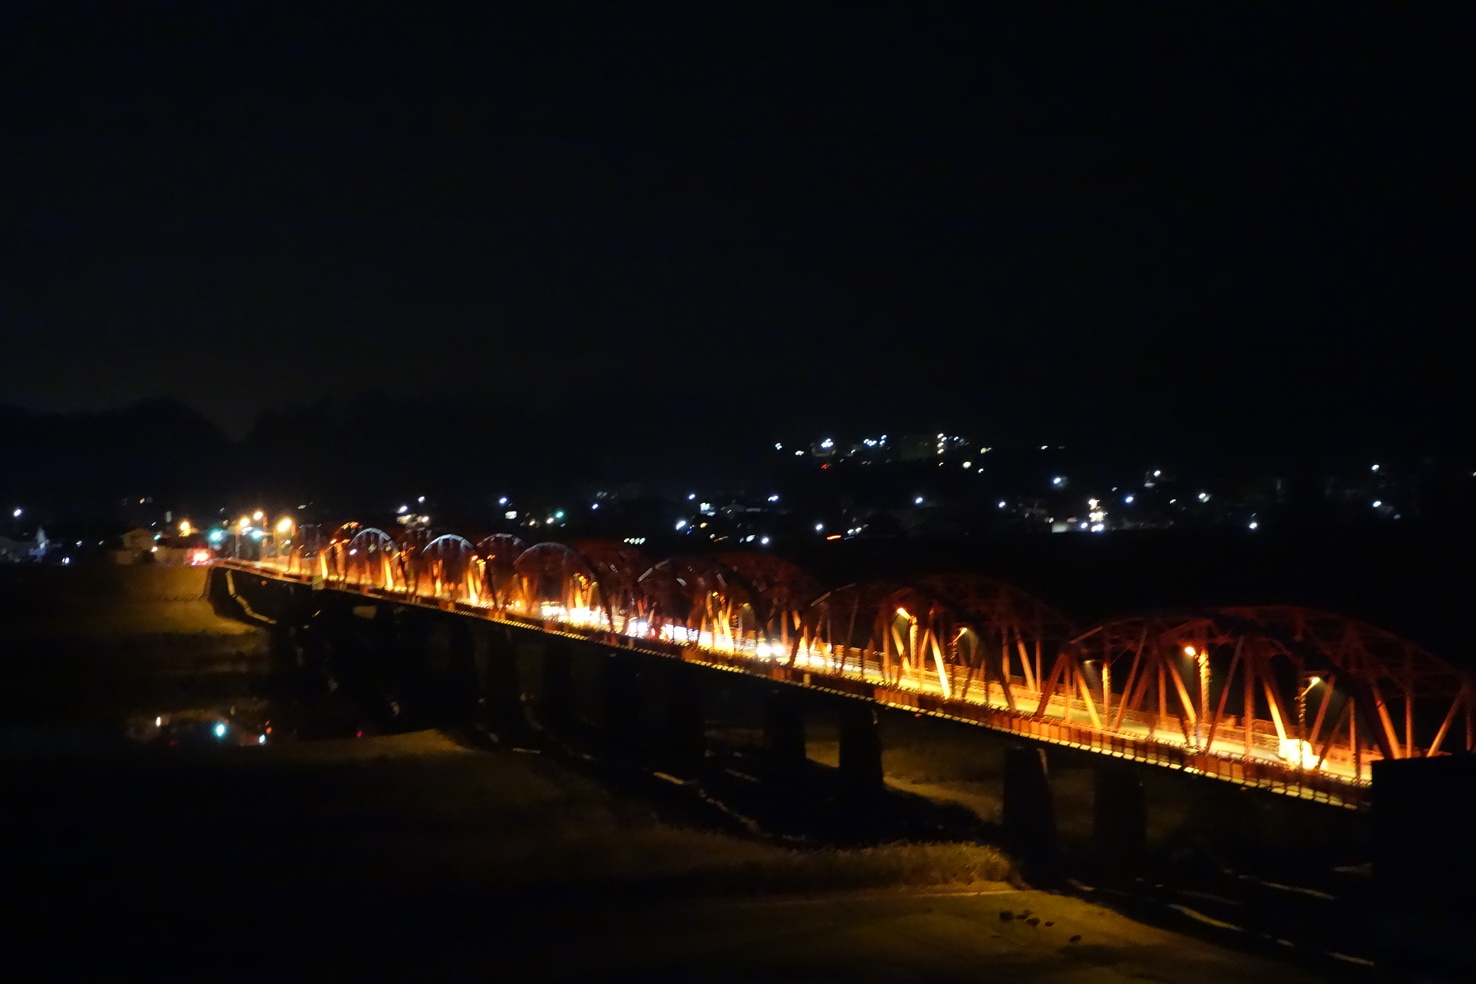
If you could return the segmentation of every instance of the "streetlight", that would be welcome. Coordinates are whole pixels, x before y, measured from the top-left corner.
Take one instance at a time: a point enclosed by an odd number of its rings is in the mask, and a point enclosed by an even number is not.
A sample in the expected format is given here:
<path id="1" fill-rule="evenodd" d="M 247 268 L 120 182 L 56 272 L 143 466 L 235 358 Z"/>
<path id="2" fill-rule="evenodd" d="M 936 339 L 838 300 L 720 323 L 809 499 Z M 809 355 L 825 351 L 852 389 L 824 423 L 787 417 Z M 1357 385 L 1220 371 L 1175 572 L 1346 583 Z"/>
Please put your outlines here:
<path id="1" fill-rule="evenodd" d="M 282 556 L 281 543 L 285 543 L 290 551 L 294 521 L 291 516 L 284 516 L 275 524 L 275 535 L 273 541 L 274 552 L 278 557 Z"/>
<path id="2" fill-rule="evenodd" d="M 1305 768 L 1308 748 L 1310 747 L 1307 738 L 1306 710 L 1307 696 L 1312 690 L 1322 682 L 1319 675 L 1309 675 L 1307 685 L 1301 688 L 1296 695 L 1296 707 L 1298 718 L 1298 738 L 1299 744 L 1297 749 L 1298 767 Z"/>
<path id="3" fill-rule="evenodd" d="M 1199 712 L 1196 719 L 1195 741 L 1200 751 L 1205 751 L 1203 724 L 1209 701 L 1209 671 L 1207 651 L 1191 645 L 1184 645 L 1183 650 L 1184 654 L 1196 660 L 1199 679 Z"/>

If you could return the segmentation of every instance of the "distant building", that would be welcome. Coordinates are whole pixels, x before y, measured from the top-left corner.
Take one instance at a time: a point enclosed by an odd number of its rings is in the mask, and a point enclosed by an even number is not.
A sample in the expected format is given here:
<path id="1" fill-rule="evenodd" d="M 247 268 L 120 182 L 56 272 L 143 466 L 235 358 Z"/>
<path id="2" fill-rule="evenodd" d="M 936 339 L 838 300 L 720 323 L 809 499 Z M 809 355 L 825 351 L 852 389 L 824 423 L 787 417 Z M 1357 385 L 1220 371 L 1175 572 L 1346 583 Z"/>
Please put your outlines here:
<path id="1" fill-rule="evenodd" d="M 15 535 L 10 536 L 0 535 L 0 563 L 16 563 L 39 562 L 43 560 L 49 546 L 49 541 L 43 528 L 38 526 L 33 535 L 28 538 L 23 536 Z"/>

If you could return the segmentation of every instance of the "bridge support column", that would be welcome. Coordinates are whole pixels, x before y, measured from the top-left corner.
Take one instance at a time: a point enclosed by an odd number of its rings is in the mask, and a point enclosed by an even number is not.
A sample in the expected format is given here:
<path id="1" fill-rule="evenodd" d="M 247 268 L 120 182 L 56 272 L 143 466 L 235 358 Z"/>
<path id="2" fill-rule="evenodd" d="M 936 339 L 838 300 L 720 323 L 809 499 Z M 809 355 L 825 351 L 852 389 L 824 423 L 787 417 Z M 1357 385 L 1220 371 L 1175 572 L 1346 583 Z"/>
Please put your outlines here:
<path id="1" fill-rule="evenodd" d="M 1003 825 L 1006 842 L 1017 854 L 1028 872 L 1038 877 L 1051 877 L 1055 872 L 1059 855 L 1053 798 L 1044 748 L 1011 744 L 1005 751 L 1003 803 Z"/>
<path id="2" fill-rule="evenodd" d="M 881 737 L 875 708 L 859 701 L 847 700 L 839 706 L 839 777 L 844 794 L 854 798 L 873 798 L 884 790 Z"/>
<path id="3" fill-rule="evenodd" d="M 661 666 L 660 675 L 662 684 L 659 743 L 663 764 L 680 778 L 698 775 L 704 760 L 706 748 L 705 723 L 699 681 L 695 674 L 703 671 L 678 663 Z"/>
<path id="4" fill-rule="evenodd" d="M 1430 758 L 1379 760 L 1372 765 L 1372 844 L 1375 909 L 1371 918 L 1379 951 L 1378 963 L 1415 979 L 1476 979 L 1476 950 L 1470 946 L 1470 927 L 1476 920 L 1476 853 L 1471 850 L 1467 822 L 1476 810 L 1476 755 L 1453 755 Z"/>
<path id="5" fill-rule="evenodd" d="M 443 708 L 448 720 L 457 723 L 468 723 L 477 719 L 481 704 L 481 686 L 476 664 L 477 640 L 473 634 L 471 623 L 463 617 L 447 615 L 446 632 L 446 664 L 441 686 Z"/>
<path id="6" fill-rule="evenodd" d="M 560 637 L 551 637 L 544 641 L 540 662 L 540 689 L 538 705 L 538 717 L 541 724 L 555 731 L 566 730 L 575 720 L 576 690 L 573 672 L 571 645 L 568 640 Z"/>
<path id="7" fill-rule="evenodd" d="M 486 644 L 482 652 L 481 684 L 483 722 L 494 735 L 501 737 L 519 732 L 523 726 L 521 687 L 518 670 L 517 652 L 507 628 L 493 625 L 487 630 Z"/>
<path id="8" fill-rule="evenodd" d="M 1121 872 L 1129 869 L 1141 861 L 1146 851 L 1147 831 L 1147 804 L 1139 768 L 1130 763 L 1115 759 L 1093 764 L 1093 848 L 1096 861 L 1107 872 Z"/>
<path id="9" fill-rule="evenodd" d="M 639 740 L 642 711 L 641 695 L 638 683 L 639 672 L 637 662 L 641 657 L 634 654 L 610 651 L 603 654 L 600 662 L 599 724 L 605 736 L 617 750 L 627 751 L 633 748 Z"/>
<path id="10" fill-rule="evenodd" d="M 804 695 L 788 687 L 778 687 L 765 694 L 763 709 L 764 731 L 764 752 L 767 770 L 771 779 L 783 784 L 798 783 L 803 775 L 807 761 L 804 719 Z"/>

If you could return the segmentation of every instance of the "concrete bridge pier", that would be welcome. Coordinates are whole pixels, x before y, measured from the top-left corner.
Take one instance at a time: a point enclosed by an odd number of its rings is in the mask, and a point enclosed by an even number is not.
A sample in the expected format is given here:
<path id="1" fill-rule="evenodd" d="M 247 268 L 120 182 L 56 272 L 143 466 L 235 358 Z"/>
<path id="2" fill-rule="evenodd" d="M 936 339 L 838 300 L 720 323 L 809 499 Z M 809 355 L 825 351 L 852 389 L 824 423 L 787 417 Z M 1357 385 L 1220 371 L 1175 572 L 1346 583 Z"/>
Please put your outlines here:
<path id="1" fill-rule="evenodd" d="M 550 637 L 543 642 L 539 660 L 539 692 L 537 706 L 537 716 L 540 724 L 553 731 L 566 733 L 576 718 L 576 689 L 573 668 L 572 643 L 563 637 Z"/>
<path id="2" fill-rule="evenodd" d="M 839 778 L 843 794 L 849 798 L 868 799 L 881 795 L 885 787 L 882 758 L 882 745 L 877 713 L 874 707 L 856 700 L 844 700 L 838 708 L 839 726 Z"/>
<path id="3" fill-rule="evenodd" d="M 634 654 L 615 651 L 604 651 L 600 654 L 598 685 L 598 724 L 615 752 L 629 752 L 637 746 L 641 735 L 642 701 L 639 661 L 643 658 Z"/>
<path id="4" fill-rule="evenodd" d="M 766 691 L 763 702 L 763 742 L 765 765 L 769 780 L 780 786 L 796 786 L 802 782 L 807 764 L 804 706 L 805 695 L 789 687 L 779 686 Z"/>
<path id="5" fill-rule="evenodd" d="M 1380 966 L 1398 970 L 1409 979 L 1476 980 L 1476 950 L 1470 943 L 1471 925 L 1476 922 L 1476 852 L 1471 849 L 1468 820 L 1476 811 L 1476 755 L 1460 754 L 1435 757 L 1379 760 L 1373 764 L 1371 809 L 1374 901 L 1371 923 Z"/>
<path id="6" fill-rule="evenodd" d="M 1017 854 L 1028 873 L 1038 877 L 1052 877 L 1059 867 L 1059 847 L 1053 799 L 1045 750 L 1037 746 L 1011 744 L 1005 749 L 1003 787 L 1003 831 L 1007 846 Z"/>
<path id="7" fill-rule="evenodd" d="M 701 671 L 678 662 L 663 664 L 655 674 L 660 684 L 660 702 L 657 737 L 658 755 L 663 767 L 680 778 L 689 778 L 698 775 L 705 759 L 706 749 L 705 719 L 699 682 L 693 675 Z"/>
<path id="8" fill-rule="evenodd" d="M 495 735 L 502 737 L 519 733 L 524 725 L 518 655 L 510 630 L 503 626 L 487 627 L 483 644 L 478 651 L 478 665 L 481 700 L 480 714 L 482 723 Z"/>
<path id="9" fill-rule="evenodd" d="M 451 617 L 446 620 L 446 644 L 447 659 L 444 673 L 441 678 L 441 689 L 445 711 L 450 720 L 457 723 L 470 723 L 478 718 L 482 702 L 481 683 L 477 668 L 477 640 L 472 624 L 465 618 Z"/>
<path id="10" fill-rule="evenodd" d="M 390 657 L 401 705 L 415 726 L 422 727 L 439 722 L 446 714 L 440 683 L 446 659 L 436 646 L 434 618 L 430 613 L 414 608 L 402 607 L 393 616 L 397 627 L 398 648 Z"/>
<path id="11" fill-rule="evenodd" d="M 1131 869 L 1145 857 L 1147 846 L 1147 802 L 1139 767 L 1122 760 L 1111 759 L 1093 764 L 1093 816 L 1092 839 L 1094 858 L 1104 871 L 1119 873 Z"/>

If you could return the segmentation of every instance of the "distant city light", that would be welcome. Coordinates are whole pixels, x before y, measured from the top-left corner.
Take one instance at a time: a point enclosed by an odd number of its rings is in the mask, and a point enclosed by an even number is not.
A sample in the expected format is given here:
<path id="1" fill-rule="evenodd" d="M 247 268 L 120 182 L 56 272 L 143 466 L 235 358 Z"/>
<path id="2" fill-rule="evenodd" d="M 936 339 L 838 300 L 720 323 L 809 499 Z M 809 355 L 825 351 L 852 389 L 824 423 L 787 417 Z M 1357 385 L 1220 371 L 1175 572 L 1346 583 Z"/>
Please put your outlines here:
<path id="1" fill-rule="evenodd" d="M 1206 492 L 1199 492 L 1198 498 L 1201 503 L 1205 503 L 1209 501 L 1210 497 L 1210 494 Z"/>
<path id="2" fill-rule="evenodd" d="M 924 502 L 924 497 L 920 496 L 916 496 L 914 500 L 914 505 L 922 505 Z"/>
<path id="3" fill-rule="evenodd" d="M 775 450 L 783 450 L 783 444 L 777 441 L 774 446 Z"/>
<path id="4" fill-rule="evenodd" d="M 684 519 L 680 519 L 676 521 L 675 528 L 678 532 L 679 531 L 687 527 L 687 521 Z"/>
<path id="5" fill-rule="evenodd" d="M 815 532 L 819 533 L 824 531 L 824 523 L 816 523 L 814 527 Z"/>
<path id="6" fill-rule="evenodd" d="M 1000 500 L 997 505 L 999 509 L 1006 509 L 1007 505 L 1005 500 Z"/>
<path id="7" fill-rule="evenodd" d="M 507 496 L 501 496 L 498 500 L 498 504 L 503 506 L 507 505 L 509 500 Z"/>
<path id="8" fill-rule="evenodd" d="M 1127 495 L 1124 499 L 1125 504 L 1133 504 L 1135 496 L 1131 495 Z"/>
<path id="9" fill-rule="evenodd" d="M 1064 477 L 1060 476 L 1057 476 L 1052 478 L 1052 485 L 1058 487 L 1064 485 Z"/>
<path id="10" fill-rule="evenodd" d="M 403 504 L 398 507 L 397 514 L 406 514 L 409 512 L 409 508 L 407 504 Z"/>
<path id="11" fill-rule="evenodd" d="M 686 497 L 688 501 L 692 501 L 696 499 L 696 494 L 694 491 L 693 493 L 689 493 Z"/>
<path id="12" fill-rule="evenodd" d="M 961 464 L 964 469 L 968 469 L 972 467 L 972 461 L 965 461 Z"/>
<path id="13" fill-rule="evenodd" d="M 421 504 L 424 504 L 427 498 L 423 495 L 418 497 L 417 501 Z"/>
<path id="14" fill-rule="evenodd" d="M 592 503 L 590 507 L 592 511 L 593 510 L 599 510 L 599 503 Z"/>
<path id="15" fill-rule="evenodd" d="M 1374 500 L 1372 504 L 1373 508 L 1380 508 L 1383 504 L 1381 500 Z"/>
<path id="16" fill-rule="evenodd" d="M 823 449 L 830 449 L 834 447 L 834 440 L 827 438 L 820 442 L 820 447 Z"/>
<path id="17" fill-rule="evenodd" d="M 505 519 L 510 520 L 515 520 L 518 516 L 518 512 L 515 510 L 505 510 L 504 515 Z"/>
<path id="18" fill-rule="evenodd" d="M 223 721 L 214 725 L 214 733 L 217 738 L 224 738 L 227 732 L 227 726 Z"/>
<path id="19" fill-rule="evenodd" d="M 1380 469 L 1380 465 L 1376 463 L 1371 466 L 1371 472 L 1377 473 Z"/>
<path id="20" fill-rule="evenodd" d="M 1248 529 L 1253 530 L 1258 529 L 1259 523 L 1255 520 L 1251 520 L 1248 524 Z"/>
<path id="21" fill-rule="evenodd" d="M 21 508 L 18 507 L 13 510 L 13 518 L 18 518 L 22 515 L 23 511 Z"/>
<path id="22" fill-rule="evenodd" d="M 795 456 L 803 456 L 804 452 L 802 449 L 796 449 L 794 453 Z"/>
<path id="23" fill-rule="evenodd" d="M 760 545 L 765 546 L 769 545 L 771 539 L 767 536 L 762 536 L 759 540 Z"/>
<path id="24" fill-rule="evenodd" d="M 772 494 L 768 497 L 768 501 L 772 503 L 774 502 L 778 502 L 781 497 L 777 494 Z"/>
<path id="25" fill-rule="evenodd" d="M 1153 477 L 1157 478 L 1162 476 L 1162 471 L 1155 469 L 1153 472 Z"/>

